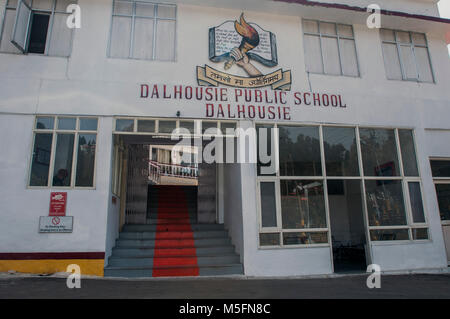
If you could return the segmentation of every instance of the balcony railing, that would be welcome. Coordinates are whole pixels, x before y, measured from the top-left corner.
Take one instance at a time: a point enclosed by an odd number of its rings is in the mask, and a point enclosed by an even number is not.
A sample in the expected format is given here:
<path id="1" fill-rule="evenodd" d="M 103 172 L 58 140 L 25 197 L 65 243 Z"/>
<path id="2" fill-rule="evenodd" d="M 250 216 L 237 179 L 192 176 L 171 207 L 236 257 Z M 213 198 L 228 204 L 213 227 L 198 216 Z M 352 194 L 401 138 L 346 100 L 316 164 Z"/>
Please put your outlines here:
<path id="1" fill-rule="evenodd" d="M 197 179 L 198 177 L 198 167 L 192 166 L 186 166 L 174 164 L 166 164 L 155 161 L 149 160 L 149 179 L 156 184 L 160 184 L 161 180 L 161 176 L 166 176 L 178 178 Z"/>

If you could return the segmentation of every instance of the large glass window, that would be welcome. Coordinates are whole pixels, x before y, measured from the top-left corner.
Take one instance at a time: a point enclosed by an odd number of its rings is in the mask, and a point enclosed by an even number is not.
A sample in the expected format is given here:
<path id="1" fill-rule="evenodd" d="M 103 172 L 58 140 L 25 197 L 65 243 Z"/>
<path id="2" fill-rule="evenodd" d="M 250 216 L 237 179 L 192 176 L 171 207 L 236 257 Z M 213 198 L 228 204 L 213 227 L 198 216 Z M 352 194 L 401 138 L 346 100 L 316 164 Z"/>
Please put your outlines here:
<path id="1" fill-rule="evenodd" d="M 427 42 L 425 34 L 411 32 L 397 31 L 385 29 L 381 29 L 380 34 L 382 42 L 382 48 L 386 73 L 388 79 L 399 80 L 407 80 L 423 82 L 434 82 Z"/>
<path id="2" fill-rule="evenodd" d="M 36 187 L 94 187 L 95 160 L 96 146 L 97 122 L 97 118 L 59 117 L 37 116 L 35 125 L 33 153 L 30 172 L 29 186 Z"/>
<path id="3" fill-rule="evenodd" d="M 67 57 L 70 56 L 72 43 L 73 30 L 67 27 L 66 21 L 70 13 L 66 12 L 67 6 L 78 2 L 75 0 L 7 0 L 4 21 L 1 38 L 0 47 L 0 52 L 17 53 L 32 53 L 53 56 Z"/>
<path id="4" fill-rule="evenodd" d="M 109 56 L 116 58 L 127 58 L 147 60 L 156 60 L 175 61 L 176 22 L 176 5 L 160 4 L 134 0 L 124 1 L 114 0 L 109 50 Z"/>
<path id="5" fill-rule="evenodd" d="M 263 173 L 264 163 L 259 159 L 257 166 L 257 174 L 260 196 L 260 233 L 259 242 L 261 247 L 281 247 L 297 245 L 328 245 L 330 235 L 334 244 L 347 245 L 351 243 L 364 244 L 367 237 L 370 241 L 428 240 L 428 228 L 422 196 L 422 188 L 419 174 L 413 130 L 404 129 L 370 128 L 359 127 L 280 125 L 257 124 L 258 148 L 264 147 L 276 152 L 275 173 Z M 329 230 L 330 213 L 333 213 L 334 229 Z M 264 127 L 277 134 L 259 134 Z M 440 171 L 445 170 L 447 165 L 440 163 Z"/>
<path id="6" fill-rule="evenodd" d="M 315 73 L 338 75 L 351 76 L 357 77 L 359 74 L 355 41 L 353 31 L 353 27 L 349 25 L 315 21 L 311 20 L 303 20 L 305 59 L 306 67 L 308 72 Z"/>

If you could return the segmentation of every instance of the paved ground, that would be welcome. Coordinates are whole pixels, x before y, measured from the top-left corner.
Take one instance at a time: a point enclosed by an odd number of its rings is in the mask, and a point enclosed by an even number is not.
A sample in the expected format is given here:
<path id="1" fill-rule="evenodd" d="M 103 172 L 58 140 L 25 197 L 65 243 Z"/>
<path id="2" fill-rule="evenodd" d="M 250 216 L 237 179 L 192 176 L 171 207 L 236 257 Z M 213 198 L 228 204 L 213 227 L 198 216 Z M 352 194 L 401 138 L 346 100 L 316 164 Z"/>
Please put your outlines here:
<path id="1" fill-rule="evenodd" d="M 204 299 L 216 298 L 221 299 L 231 298 L 260 299 L 334 298 L 450 298 L 450 274 L 417 274 L 415 275 L 382 275 L 380 289 L 368 289 L 366 285 L 367 275 L 348 276 L 333 278 L 299 279 L 254 279 L 232 278 L 160 279 L 141 280 L 132 279 L 81 279 L 81 289 L 67 289 L 65 278 L 9 275 L 0 275 L 0 299 L 16 298 L 161 298 Z"/>

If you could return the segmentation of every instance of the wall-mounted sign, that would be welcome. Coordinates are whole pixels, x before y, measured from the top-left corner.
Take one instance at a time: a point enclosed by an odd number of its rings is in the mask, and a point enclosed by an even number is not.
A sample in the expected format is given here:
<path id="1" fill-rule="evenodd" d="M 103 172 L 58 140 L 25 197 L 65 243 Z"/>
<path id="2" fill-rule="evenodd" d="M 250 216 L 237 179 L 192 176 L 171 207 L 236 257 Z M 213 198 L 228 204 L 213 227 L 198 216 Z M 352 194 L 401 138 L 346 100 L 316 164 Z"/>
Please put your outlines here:
<path id="1" fill-rule="evenodd" d="M 269 74 L 263 74 L 253 62 L 257 62 L 267 67 L 274 67 L 278 65 L 277 47 L 276 38 L 274 34 L 261 28 L 257 24 L 245 22 L 244 14 L 241 14 L 239 21 L 227 21 L 219 26 L 211 28 L 209 32 L 209 60 L 216 63 L 224 63 L 223 67 L 225 71 L 221 71 L 207 65 L 197 67 L 197 76 L 198 84 L 202 86 L 217 86 L 220 84 L 233 87 L 246 88 L 260 88 L 269 86 L 273 89 L 290 91 L 291 87 L 291 72 L 280 69 L 274 71 Z M 249 77 L 240 76 L 228 73 L 228 70 L 233 71 L 233 68 L 242 68 Z"/>
<path id="2" fill-rule="evenodd" d="M 73 230 L 73 216 L 41 216 L 39 220 L 39 233 L 71 233 Z"/>
<path id="3" fill-rule="evenodd" d="M 51 192 L 50 197 L 49 217 L 50 216 L 65 216 L 66 214 L 67 196 L 67 192 Z"/>

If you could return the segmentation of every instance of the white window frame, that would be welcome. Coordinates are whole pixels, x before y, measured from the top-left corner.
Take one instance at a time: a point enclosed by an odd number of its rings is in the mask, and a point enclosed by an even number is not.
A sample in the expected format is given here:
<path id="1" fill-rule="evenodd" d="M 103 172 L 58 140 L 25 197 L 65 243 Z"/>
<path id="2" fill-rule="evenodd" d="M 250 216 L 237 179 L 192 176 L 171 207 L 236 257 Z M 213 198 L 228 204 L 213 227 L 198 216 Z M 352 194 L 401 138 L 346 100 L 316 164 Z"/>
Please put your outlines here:
<path id="1" fill-rule="evenodd" d="M 425 33 L 407 31 L 394 29 L 380 28 L 380 34 L 381 44 L 395 44 L 399 61 L 402 78 L 401 80 L 397 79 L 388 78 L 386 72 L 386 77 L 388 80 L 399 81 L 408 81 L 424 83 L 430 83 L 435 84 L 436 82 L 430 53 L 429 48 L 428 41 L 427 37 Z M 420 78 L 419 69 L 415 52 L 415 47 L 426 48 L 427 52 L 430 69 L 430 72 L 432 77 L 432 81 L 422 81 Z M 416 68 L 416 78 L 409 78 L 407 77 L 404 65 L 400 51 L 400 46 L 407 46 L 409 45 L 413 53 L 414 61 Z M 381 37 L 381 30 L 388 30 L 394 32 L 394 41 L 384 40 Z M 398 41 L 397 33 L 399 32 L 408 33 L 410 43 L 405 43 Z M 412 34 L 415 33 L 423 35 L 425 39 L 425 45 L 415 43 Z M 386 58 L 383 51 L 383 59 L 387 59 Z"/>
<path id="2" fill-rule="evenodd" d="M 428 222 L 428 214 L 426 208 L 425 198 L 420 169 L 414 128 L 406 127 L 393 127 L 326 124 L 288 123 L 256 122 L 254 126 L 261 125 L 268 126 L 270 125 L 275 128 L 281 126 L 319 127 L 320 148 L 322 175 L 318 176 L 280 176 L 279 165 L 279 160 L 275 160 L 278 164 L 276 175 L 272 176 L 264 175 L 258 175 L 258 166 L 254 164 L 257 185 L 256 192 L 257 210 L 258 240 L 258 249 L 282 249 L 297 248 L 320 247 L 332 247 L 330 222 L 330 218 L 327 183 L 328 180 L 356 180 L 360 181 L 361 191 L 361 197 L 366 239 L 368 246 L 390 245 L 397 244 L 407 244 L 433 241 L 432 240 Z M 281 193 L 280 184 L 280 180 L 309 180 L 321 180 L 323 183 L 324 199 L 327 227 L 318 229 L 282 229 Z M 400 174 L 399 176 L 365 176 L 363 166 L 360 137 L 359 132 L 360 128 L 379 129 L 391 129 L 395 131 L 396 149 L 398 158 Z M 401 181 L 403 199 L 404 203 L 406 224 L 395 226 L 370 226 L 369 221 L 366 194 L 365 180 L 397 180 Z M 327 176 L 326 167 L 323 134 L 323 127 L 332 127 L 353 128 L 355 132 L 359 171 L 359 176 Z M 262 227 L 262 214 L 260 192 L 260 182 L 275 182 L 277 227 Z M 398 130 L 411 130 L 413 134 L 413 140 L 416 160 L 418 171 L 418 176 L 412 177 L 404 175 L 403 164 Z M 289 245 L 283 245 L 282 236 L 282 232 L 302 232 L 307 233 L 327 231 L 328 237 L 328 243 L 324 244 Z M 409 193 L 408 182 L 419 182 L 425 221 L 424 223 L 414 223 L 413 221 Z M 371 240 L 370 230 L 388 230 L 390 229 L 408 229 L 408 240 L 395 240 L 377 241 Z M 259 236 L 260 233 L 276 233 L 278 231 L 280 235 L 280 245 L 261 246 Z M 416 228 L 428 228 L 428 239 L 422 240 L 414 240 L 412 232 Z M 274 142 L 274 151 L 276 156 L 279 157 L 279 138 L 277 137 Z"/>
<path id="3" fill-rule="evenodd" d="M 434 185 L 441 184 L 450 184 L 450 176 L 446 177 L 437 177 L 433 176 L 433 183 Z M 429 158 L 430 164 L 430 168 L 431 166 L 431 161 L 449 161 L 450 163 L 450 158 L 446 157 L 431 157 Z M 450 220 L 440 220 L 442 225 L 445 226 L 450 226 Z M 439 210 L 439 205 L 438 208 Z"/>
<path id="4" fill-rule="evenodd" d="M 97 157 L 98 137 L 98 131 L 99 121 L 98 117 L 92 116 L 76 116 L 64 115 L 60 116 L 39 114 L 35 118 L 34 122 L 33 122 L 32 139 L 28 169 L 27 188 L 30 189 L 68 189 L 66 190 L 75 189 L 82 189 L 91 190 L 96 189 Z M 54 174 L 54 165 L 56 154 L 57 138 L 58 134 L 74 134 L 74 146 L 72 157 L 72 165 L 70 186 L 54 186 L 52 185 Z M 43 134 L 41 133 L 52 134 L 52 141 L 50 157 L 50 161 L 48 177 L 48 181 L 46 186 L 30 186 L 31 178 L 31 174 L 34 156 L 33 156 L 36 134 Z M 93 178 L 92 186 L 75 186 L 76 180 L 79 136 L 81 134 L 95 134 L 96 138 Z M 59 118 L 76 118 L 76 126 L 75 130 L 62 130 L 57 128 Z M 36 126 L 39 117 L 50 117 L 54 119 L 53 129 L 37 129 Z M 80 130 L 80 119 L 97 119 L 97 130 Z"/>
<path id="5" fill-rule="evenodd" d="M 320 20 L 308 19 L 302 19 L 303 41 L 303 45 L 305 42 L 305 35 L 314 36 L 319 37 L 320 45 L 320 52 L 322 67 L 323 72 L 313 72 L 308 70 L 308 66 L 306 64 L 306 53 L 304 50 L 305 58 L 305 69 L 308 74 L 318 74 L 336 76 L 342 76 L 354 78 L 360 78 L 361 76 L 358 55 L 354 30 L 353 25 Z M 322 45 L 322 38 L 333 38 L 337 39 L 338 45 L 338 54 L 339 62 L 340 74 L 336 74 L 326 73 Z M 357 71 L 358 75 L 347 75 L 343 73 L 342 61 L 341 54 L 341 39 L 351 40 L 354 41 L 355 47 L 355 59 Z M 336 35 L 322 34 L 320 27 L 321 22 L 322 23 L 334 24 Z M 305 21 L 312 21 L 318 23 L 318 33 L 307 32 L 304 30 L 303 23 Z M 353 37 L 343 36 L 339 35 L 337 27 L 339 25 L 351 26 Z"/>
<path id="6" fill-rule="evenodd" d="M 0 53 L 13 54 L 23 55 L 23 54 L 39 56 L 45 56 L 67 58 L 71 57 L 73 46 L 74 32 L 73 28 L 71 31 L 70 47 L 69 51 L 69 55 L 65 56 L 61 55 L 49 55 L 49 49 L 51 46 L 51 38 L 53 29 L 54 21 L 55 14 L 63 14 L 67 16 L 71 15 L 65 11 L 56 11 L 56 0 L 52 0 L 53 2 L 51 10 L 39 9 L 33 9 L 33 1 L 35 0 L 30 0 L 32 9 L 28 23 L 28 29 L 26 43 L 25 51 L 17 53 L 13 52 L 4 51 L 0 51 Z M 31 26 L 31 20 L 34 13 L 42 13 L 50 15 L 46 42 L 45 51 L 43 54 L 33 53 L 28 53 L 29 33 Z M 3 40 L 3 37 L 8 37 L 9 35 L 4 35 L 5 25 L 5 19 L 7 10 L 17 11 L 17 7 L 12 6 L 8 6 L 8 3 L 6 3 L 3 13 L 3 18 L 0 35 L 0 44 Z M 14 22 L 13 33 L 15 33 L 16 27 Z M 78 0 L 73 0 L 72 4 L 73 3 L 78 3 Z M 19 48 L 13 43 L 18 50 L 22 50 Z"/>
<path id="7" fill-rule="evenodd" d="M 177 61 L 177 35 L 178 27 L 177 23 L 178 17 L 178 6 L 173 3 L 167 3 L 154 1 L 136 0 L 113 0 L 112 4 L 110 29 L 108 43 L 107 53 L 107 57 L 113 59 L 124 59 L 148 61 L 175 62 Z M 152 59 L 137 58 L 133 57 L 134 43 L 134 39 L 135 23 L 136 17 L 140 19 L 148 19 L 153 20 L 153 34 L 152 55 Z M 114 17 L 124 17 L 131 18 L 131 22 L 130 47 L 128 57 L 113 57 L 111 54 L 111 42 L 113 30 L 113 23 Z M 174 52 L 174 60 L 164 59 L 156 59 L 156 46 L 157 24 L 157 20 L 175 21 Z M 141 3 L 150 4 L 154 5 L 154 16 L 150 17 L 136 16 L 136 3 Z M 132 3 L 132 15 L 118 14 L 114 13 L 115 2 L 125 2 Z M 175 18 L 164 18 L 158 17 L 158 5 L 173 6 L 175 9 Z"/>

